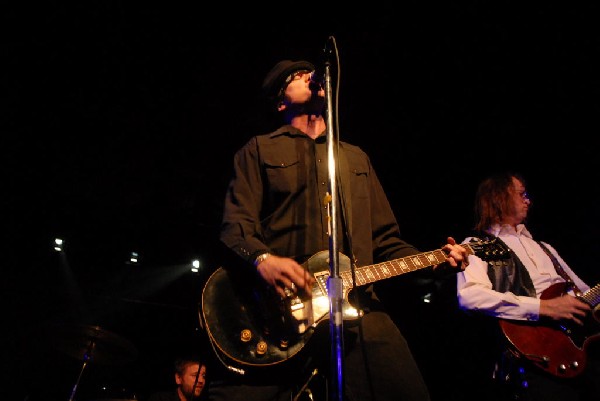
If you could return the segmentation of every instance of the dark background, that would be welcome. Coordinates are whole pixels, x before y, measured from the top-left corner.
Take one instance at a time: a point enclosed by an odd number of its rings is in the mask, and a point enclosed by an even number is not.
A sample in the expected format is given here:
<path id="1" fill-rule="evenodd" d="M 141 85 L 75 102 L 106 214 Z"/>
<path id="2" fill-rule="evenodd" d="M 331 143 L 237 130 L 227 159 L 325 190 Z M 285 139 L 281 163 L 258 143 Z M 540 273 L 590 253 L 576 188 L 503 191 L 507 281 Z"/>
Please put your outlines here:
<path id="1" fill-rule="evenodd" d="M 13 393 L 10 399 L 68 399 L 83 364 L 75 344 L 57 345 L 56 337 L 78 340 L 88 332 L 79 325 L 101 326 L 105 346 L 83 371 L 79 396 L 93 398 L 102 385 L 145 398 L 150 392 L 172 387 L 171 360 L 176 354 L 204 350 L 197 314 L 203 283 L 220 262 L 217 238 L 224 192 L 231 170 L 233 152 L 255 134 L 264 133 L 268 126 L 258 97 L 261 80 L 272 65 L 282 59 L 308 59 L 319 64 L 327 38 L 334 36 L 339 58 L 339 137 L 367 150 L 391 201 L 405 238 L 425 251 L 439 248 L 449 234 L 462 241 L 472 224 L 472 198 L 480 178 L 506 168 L 524 173 L 534 204 L 528 225 L 536 237 L 552 244 L 587 283 L 595 284 L 600 277 L 595 263 L 599 166 L 595 136 L 598 131 L 598 10 L 595 4 L 507 2 L 405 2 L 391 6 L 318 6 L 298 3 L 277 11 L 254 3 L 245 9 L 224 5 L 150 4 L 109 1 L 8 7 L 3 13 L 4 115 L 0 151 L 2 177 L 2 263 L 4 391 Z M 436 399 L 467 399 L 464 387 L 475 387 L 477 333 L 456 310 L 452 282 L 424 283 L 407 279 L 398 294 L 398 321 L 414 350 Z M 54 237 L 66 239 L 64 254 L 52 251 Z M 193 258 L 203 261 L 198 275 L 188 271 Z M 124 338 L 133 345 L 117 352 L 111 347 Z M 140 253 L 140 264 L 127 263 L 131 251 Z M 433 303 L 424 305 L 419 299 L 431 291 Z"/>

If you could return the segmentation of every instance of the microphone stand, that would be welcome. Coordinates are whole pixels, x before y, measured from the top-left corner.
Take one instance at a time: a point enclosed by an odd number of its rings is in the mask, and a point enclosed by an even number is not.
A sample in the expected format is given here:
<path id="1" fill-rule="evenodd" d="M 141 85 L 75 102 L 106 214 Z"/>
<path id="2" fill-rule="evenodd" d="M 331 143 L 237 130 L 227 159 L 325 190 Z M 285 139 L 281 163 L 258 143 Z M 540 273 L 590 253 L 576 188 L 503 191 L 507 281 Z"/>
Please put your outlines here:
<path id="1" fill-rule="evenodd" d="M 338 203 L 337 182 L 336 172 L 338 143 L 334 134 L 331 78 L 330 73 L 330 62 L 326 53 L 324 81 L 324 86 L 326 105 L 325 115 L 326 121 L 326 135 L 328 166 L 328 185 L 329 193 L 328 202 L 329 224 L 329 255 L 330 275 L 328 279 L 328 290 L 330 309 L 331 361 L 332 401 L 343 401 L 343 315 L 342 311 L 343 291 L 343 282 L 340 276 L 339 268 L 338 219 L 337 207 Z M 328 46 L 325 46 L 325 52 L 328 52 Z"/>

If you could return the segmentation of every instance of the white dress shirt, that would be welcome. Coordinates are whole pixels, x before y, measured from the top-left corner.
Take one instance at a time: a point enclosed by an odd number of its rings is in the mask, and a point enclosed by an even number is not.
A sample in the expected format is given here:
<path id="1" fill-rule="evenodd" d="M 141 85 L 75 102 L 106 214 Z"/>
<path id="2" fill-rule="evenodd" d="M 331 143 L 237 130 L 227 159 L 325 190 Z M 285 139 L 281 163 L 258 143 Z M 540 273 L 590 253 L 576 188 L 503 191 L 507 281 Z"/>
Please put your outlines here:
<path id="1" fill-rule="evenodd" d="M 457 280 L 457 287 L 458 301 L 461 308 L 469 310 L 478 310 L 492 316 L 509 319 L 538 321 L 539 317 L 540 297 L 543 291 L 555 283 L 561 283 L 565 281 L 557 272 L 550 258 L 533 238 L 524 224 L 518 224 L 516 230 L 510 225 L 493 225 L 489 232 L 498 237 L 517 255 L 529 273 L 536 292 L 536 298 L 525 296 L 518 296 L 510 292 L 505 293 L 494 291 L 487 273 L 489 264 L 475 255 L 469 255 L 469 266 L 462 272 L 458 273 Z M 583 293 L 591 288 L 578 277 L 558 254 L 554 248 L 544 242 L 544 244 L 556 258 L 564 270 Z M 462 243 L 468 243 L 472 237 L 467 237 Z"/>

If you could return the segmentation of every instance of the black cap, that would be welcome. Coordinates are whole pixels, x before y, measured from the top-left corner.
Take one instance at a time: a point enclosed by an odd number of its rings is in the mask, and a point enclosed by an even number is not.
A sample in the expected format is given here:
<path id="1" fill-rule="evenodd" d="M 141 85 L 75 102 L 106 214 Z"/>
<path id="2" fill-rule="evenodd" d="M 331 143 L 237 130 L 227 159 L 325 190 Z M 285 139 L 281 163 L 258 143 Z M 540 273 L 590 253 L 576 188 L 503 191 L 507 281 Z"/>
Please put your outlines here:
<path id="1" fill-rule="evenodd" d="M 281 60 L 269 71 L 264 80 L 262 86 L 262 93 L 267 99 L 272 100 L 277 97 L 285 82 L 286 78 L 296 71 L 305 70 L 314 71 L 315 69 L 314 65 L 307 61 L 302 60 L 298 61 L 286 60 Z"/>

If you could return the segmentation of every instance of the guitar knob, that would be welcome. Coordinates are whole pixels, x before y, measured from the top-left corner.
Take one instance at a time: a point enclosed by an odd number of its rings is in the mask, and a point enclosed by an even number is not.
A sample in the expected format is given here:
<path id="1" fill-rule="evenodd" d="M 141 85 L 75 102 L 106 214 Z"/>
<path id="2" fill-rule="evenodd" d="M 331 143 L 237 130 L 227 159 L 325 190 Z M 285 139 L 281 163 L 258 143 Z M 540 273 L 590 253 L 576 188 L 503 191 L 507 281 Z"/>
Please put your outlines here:
<path id="1" fill-rule="evenodd" d="M 564 373 L 565 372 L 567 368 L 564 364 L 559 364 L 557 368 L 560 373 Z"/>
<path id="2" fill-rule="evenodd" d="M 267 345 L 265 341 L 259 341 L 256 346 L 256 351 L 258 355 L 263 355 L 266 353 L 267 349 Z"/>
<path id="3" fill-rule="evenodd" d="M 241 332 L 240 338 L 242 342 L 248 342 L 251 340 L 252 336 L 251 331 L 248 329 L 243 329 Z"/>
<path id="4" fill-rule="evenodd" d="M 572 361 L 574 362 L 571 362 L 570 366 L 573 370 L 577 370 L 579 367 L 579 363 L 576 361 Z"/>

